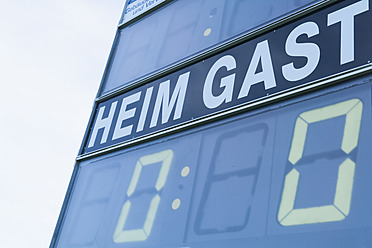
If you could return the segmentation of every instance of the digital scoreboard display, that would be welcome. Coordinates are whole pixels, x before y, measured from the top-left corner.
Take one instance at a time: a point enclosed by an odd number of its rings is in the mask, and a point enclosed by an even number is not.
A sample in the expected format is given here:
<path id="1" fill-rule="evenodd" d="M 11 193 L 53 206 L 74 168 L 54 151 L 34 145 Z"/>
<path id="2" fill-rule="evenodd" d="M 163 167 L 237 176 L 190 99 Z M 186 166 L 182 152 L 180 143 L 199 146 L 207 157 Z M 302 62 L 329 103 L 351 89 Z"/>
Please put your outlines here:
<path id="1" fill-rule="evenodd" d="M 60 247 L 246 247 L 250 245 L 254 247 L 372 247 L 372 168 L 371 164 L 372 134 L 371 103 L 372 83 L 369 77 L 355 80 L 243 114 L 127 149 L 82 162 L 78 175 L 78 183 L 75 187 L 60 239 Z"/>
<path id="2" fill-rule="evenodd" d="M 51 247 L 82 248 L 167 248 L 318 247 L 368 248 L 372 246 L 372 18 L 369 0 L 338 1 L 289 24 L 234 46 L 214 55 L 139 86 L 98 100 L 81 150 Z"/>

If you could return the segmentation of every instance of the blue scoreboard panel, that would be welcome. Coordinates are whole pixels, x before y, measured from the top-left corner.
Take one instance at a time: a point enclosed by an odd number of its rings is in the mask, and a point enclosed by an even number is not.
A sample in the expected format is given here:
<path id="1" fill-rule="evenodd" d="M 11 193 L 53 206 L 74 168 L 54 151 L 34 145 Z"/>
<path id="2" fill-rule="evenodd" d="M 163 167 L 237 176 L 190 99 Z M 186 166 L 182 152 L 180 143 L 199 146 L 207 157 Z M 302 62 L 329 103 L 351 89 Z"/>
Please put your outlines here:
<path id="1" fill-rule="evenodd" d="M 130 0 L 126 4 L 113 47 L 77 161 L 50 247 L 83 248 L 223 248 L 257 247 L 362 248 L 372 247 L 372 20 L 371 0 L 317 1 L 286 0 L 264 1 L 232 0 L 176 0 L 172 1 Z"/>

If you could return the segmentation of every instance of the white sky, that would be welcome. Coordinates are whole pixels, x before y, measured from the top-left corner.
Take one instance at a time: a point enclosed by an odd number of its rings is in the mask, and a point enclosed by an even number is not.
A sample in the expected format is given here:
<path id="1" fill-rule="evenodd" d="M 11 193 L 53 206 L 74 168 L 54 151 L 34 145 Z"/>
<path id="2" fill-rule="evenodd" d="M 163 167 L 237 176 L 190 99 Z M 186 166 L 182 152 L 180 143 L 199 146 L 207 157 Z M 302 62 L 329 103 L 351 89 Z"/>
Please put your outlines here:
<path id="1" fill-rule="evenodd" d="M 0 4 L 0 115 L 0 247 L 40 248 L 49 246 L 70 178 L 75 160 L 90 114 L 95 96 L 104 70 L 124 4 L 124 0 L 2 0 Z"/>

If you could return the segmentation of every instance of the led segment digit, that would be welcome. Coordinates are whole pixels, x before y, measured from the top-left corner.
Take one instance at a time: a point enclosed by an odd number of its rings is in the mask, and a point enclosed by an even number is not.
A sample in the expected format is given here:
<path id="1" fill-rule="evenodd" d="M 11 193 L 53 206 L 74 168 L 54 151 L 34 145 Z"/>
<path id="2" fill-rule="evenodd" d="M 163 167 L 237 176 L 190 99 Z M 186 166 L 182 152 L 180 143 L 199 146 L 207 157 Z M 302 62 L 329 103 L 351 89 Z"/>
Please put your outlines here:
<path id="1" fill-rule="evenodd" d="M 208 175 L 206 179 L 194 226 L 194 230 L 197 235 L 207 235 L 220 233 L 237 232 L 241 231 L 247 226 L 251 213 L 253 199 L 255 192 L 262 161 L 263 153 L 266 144 L 268 129 L 266 122 L 227 132 L 223 132 L 217 140 L 212 153 Z M 206 145 L 210 146 L 210 142 Z"/>
<path id="2" fill-rule="evenodd" d="M 294 207 L 300 174 L 294 167 L 286 176 L 278 214 L 278 221 L 285 226 L 297 225 L 338 221 L 343 220 L 349 213 L 354 179 L 355 163 L 350 158 L 346 158 L 339 166 L 335 197 L 333 204 L 329 205 L 308 208 L 294 209 Z M 296 120 L 292 142 L 288 160 L 295 166 L 298 161 L 302 158 L 306 139 L 308 126 L 313 123 L 330 119 L 345 115 L 345 122 L 341 148 L 347 155 L 356 148 L 358 143 L 363 105 L 359 99 L 351 99 L 339 103 L 301 113 Z"/>
<path id="3" fill-rule="evenodd" d="M 164 151 L 144 156 L 139 159 L 136 164 L 135 169 L 128 188 L 127 193 L 128 198 L 123 205 L 119 219 L 113 235 L 113 241 L 116 243 L 121 243 L 139 241 L 143 241 L 147 239 L 150 234 L 153 225 L 160 201 L 160 197 L 159 193 L 164 186 L 166 181 L 173 157 L 173 150 L 164 150 Z M 162 162 L 161 167 L 155 186 L 157 192 L 152 199 L 149 207 L 144 225 L 141 229 L 125 230 L 124 229 L 131 207 L 131 197 L 135 191 L 140 178 L 141 172 L 143 167 L 156 164 Z M 142 194 L 140 194 L 135 197 L 138 197 Z"/>

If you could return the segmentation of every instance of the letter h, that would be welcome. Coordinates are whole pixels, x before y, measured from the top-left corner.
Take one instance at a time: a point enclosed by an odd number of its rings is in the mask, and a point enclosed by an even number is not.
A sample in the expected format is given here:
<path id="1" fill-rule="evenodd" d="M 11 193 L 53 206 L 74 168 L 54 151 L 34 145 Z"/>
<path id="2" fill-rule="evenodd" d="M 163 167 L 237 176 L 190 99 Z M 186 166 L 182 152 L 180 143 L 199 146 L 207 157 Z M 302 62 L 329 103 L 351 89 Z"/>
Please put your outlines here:
<path id="1" fill-rule="evenodd" d="M 117 100 L 111 104 L 111 106 L 108 117 L 103 119 L 103 115 L 105 110 L 105 106 L 101 107 L 99 111 L 98 115 L 95 121 L 94 127 L 89 140 L 88 148 L 93 147 L 95 143 L 99 129 L 103 128 L 104 129 L 100 144 L 105 143 L 107 140 L 110 128 L 117 104 Z"/>

